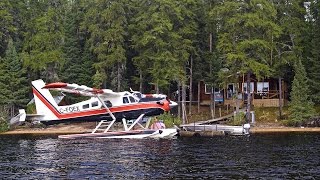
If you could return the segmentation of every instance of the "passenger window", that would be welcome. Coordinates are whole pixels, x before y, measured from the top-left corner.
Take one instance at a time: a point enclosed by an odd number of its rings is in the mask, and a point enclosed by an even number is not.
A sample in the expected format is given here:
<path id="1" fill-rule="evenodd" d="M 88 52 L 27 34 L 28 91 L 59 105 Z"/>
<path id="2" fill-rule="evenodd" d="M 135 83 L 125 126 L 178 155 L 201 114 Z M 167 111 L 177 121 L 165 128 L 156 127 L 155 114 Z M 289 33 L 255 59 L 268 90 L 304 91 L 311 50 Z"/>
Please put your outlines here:
<path id="1" fill-rule="evenodd" d="M 88 109 L 89 108 L 89 104 L 85 104 L 85 106 L 84 104 L 82 108 L 84 109 Z"/>
<path id="2" fill-rule="evenodd" d="M 94 102 L 92 102 L 91 106 L 94 107 L 98 106 L 98 101 Z"/>
<path id="3" fill-rule="evenodd" d="M 130 101 L 131 103 L 135 103 L 137 101 L 131 96 L 129 96 Z"/>
<path id="4" fill-rule="evenodd" d="M 108 100 L 104 101 L 104 102 L 107 107 L 112 107 L 112 103 Z"/>
<path id="5" fill-rule="evenodd" d="M 125 104 L 129 103 L 129 101 L 128 97 L 123 97 L 123 103 Z"/>

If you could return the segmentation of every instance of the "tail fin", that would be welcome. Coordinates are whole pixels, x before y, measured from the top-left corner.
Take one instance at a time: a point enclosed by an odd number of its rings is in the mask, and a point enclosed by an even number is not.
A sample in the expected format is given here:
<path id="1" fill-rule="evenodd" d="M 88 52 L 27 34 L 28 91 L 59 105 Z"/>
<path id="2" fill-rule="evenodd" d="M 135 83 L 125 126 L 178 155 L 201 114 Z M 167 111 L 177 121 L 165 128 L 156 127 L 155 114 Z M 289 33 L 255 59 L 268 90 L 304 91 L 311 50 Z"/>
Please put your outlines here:
<path id="1" fill-rule="evenodd" d="M 45 115 L 43 116 L 43 120 L 54 120 L 58 119 L 57 116 L 59 112 L 57 111 L 58 106 L 53 97 L 48 89 L 42 89 L 45 85 L 44 81 L 40 79 L 38 80 L 32 81 L 32 88 L 35 102 L 37 114 L 41 115 Z"/>

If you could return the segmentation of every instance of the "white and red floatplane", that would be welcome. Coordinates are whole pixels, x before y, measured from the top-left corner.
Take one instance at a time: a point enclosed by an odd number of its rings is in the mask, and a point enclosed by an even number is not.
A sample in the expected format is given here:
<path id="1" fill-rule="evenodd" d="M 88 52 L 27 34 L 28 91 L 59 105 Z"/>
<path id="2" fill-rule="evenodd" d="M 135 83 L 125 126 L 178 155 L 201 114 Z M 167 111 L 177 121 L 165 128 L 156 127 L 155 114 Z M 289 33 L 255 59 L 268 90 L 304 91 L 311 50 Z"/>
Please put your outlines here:
<path id="1" fill-rule="evenodd" d="M 140 123 L 144 116 L 154 116 L 159 115 L 170 110 L 170 108 L 178 105 L 174 102 L 169 100 L 165 95 L 160 98 L 152 98 L 147 100 L 140 97 L 140 98 L 127 91 L 121 92 L 115 92 L 109 89 L 97 89 L 88 87 L 83 85 L 71 84 L 60 82 L 46 84 L 43 80 L 39 79 L 39 80 L 32 81 L 32 87 L 36 108 L 37 114 L 28 116 L 44 124 L 52 124 L 66 122 L 99 121 L 101 122 L 91 134 L 72 135 L 58 136 L 61 138 L 130 138 L 157 137 L 165 137 L 177 135 L 177 129 L 168 129 L 162 128 L 150 129 L 147 127 L 143 127 Z M 69 105 L 58 105 L 49 90 L 76 94 L 84 96 L 91 97 L 87 100 Z M 116 122 L 122 122 L 124 127 L 123 131 L 111 132 L 109 131 L 111 127 Z M 125 120 L 133 120 L 134 118 L 133 124 L 128 127 Z M 103 125 L 107 128 L 100 133 L 97 132 Z M 142 128 L 139 130 L 133 130 L 134 125 L 138 125 Z"/>

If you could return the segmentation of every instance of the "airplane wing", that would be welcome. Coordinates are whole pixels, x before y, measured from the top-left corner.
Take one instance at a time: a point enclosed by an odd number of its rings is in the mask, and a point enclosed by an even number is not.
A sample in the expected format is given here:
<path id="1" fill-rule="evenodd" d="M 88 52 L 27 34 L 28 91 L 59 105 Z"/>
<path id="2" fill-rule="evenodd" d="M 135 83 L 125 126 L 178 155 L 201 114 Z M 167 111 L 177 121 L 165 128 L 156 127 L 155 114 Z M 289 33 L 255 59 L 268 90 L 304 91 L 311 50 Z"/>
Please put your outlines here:
<path id="1" fill-rule="evenodd" d="M 103 96 L 120 96 L 120 94 L 109 89 L 98 89 L 89 87 L 82 85 L 75 84 L 71 84 L 60 82 L 56 82 L 54 83 L 50 83 L 45 85 L 43 88 L 46 89 L 64 92 L 75 94 L 78 94 L 84 96 L 98 96 L 96 95 Z"/>

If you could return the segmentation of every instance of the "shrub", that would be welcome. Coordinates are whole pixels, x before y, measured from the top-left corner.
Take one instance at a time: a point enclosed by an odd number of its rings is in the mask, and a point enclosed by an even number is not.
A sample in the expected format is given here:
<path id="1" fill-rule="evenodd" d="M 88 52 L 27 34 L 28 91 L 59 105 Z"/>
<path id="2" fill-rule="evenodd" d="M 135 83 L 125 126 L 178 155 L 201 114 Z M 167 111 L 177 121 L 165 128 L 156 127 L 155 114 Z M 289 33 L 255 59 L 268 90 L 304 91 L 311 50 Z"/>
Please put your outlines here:
<path id="1" fill-rule="evenodd" d="M 242 125 L 246 123 L 245 113 L 244 112 L 240 112 L 237 114 L 227 122 L 228 125 L 232 125 L 237 126 Z"/>
<path id="2" fill-rule="evenodd" d="M 159 121 L 160 120 L 164 120 L 163 121 L 167 128 L 169 127 L 173 127 L 174 125 L 179 126 L 181 123 L 181 119 L 169 113 L 165 113 L 158 116 Z"/>
<path id="3" fill-rule="evenodd" d="M 9 126 L 5 118 L 4 118 L 0 116 L 0 132 L 4 132 L 9 130 Z"/>

